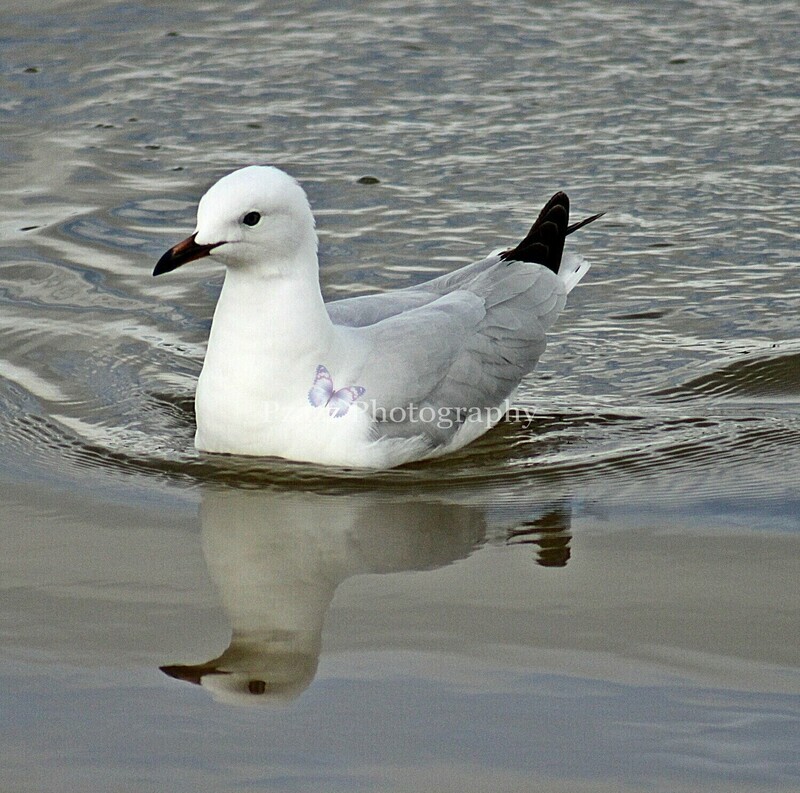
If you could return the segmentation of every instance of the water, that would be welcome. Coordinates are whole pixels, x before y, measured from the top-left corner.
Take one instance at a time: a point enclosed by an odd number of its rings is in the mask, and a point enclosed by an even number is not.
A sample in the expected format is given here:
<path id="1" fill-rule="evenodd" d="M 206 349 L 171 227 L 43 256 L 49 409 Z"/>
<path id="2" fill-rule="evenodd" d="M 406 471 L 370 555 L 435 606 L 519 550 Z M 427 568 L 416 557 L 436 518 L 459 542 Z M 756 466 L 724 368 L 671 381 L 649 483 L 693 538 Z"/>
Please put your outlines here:
<path id="1" fill-rule="evenodd" d="M 0 353 L 0 587 L 0 779 L 4 791 L 289 790 L 579 791 L 784 790 L 797 789 L 800 422 L 798 215 L 800 200 L 796 33 L 800 16 L 794 3 L 568 3 L 557 6 L 452 2 L 118 4 L 63 1 L 2 10 Z M 331 298 L 414 284 L 518 239 L 551 192 L 567 190 L 576 216 L 606 210 L 607 217 L 569 240 L 595 264 L 557 325 L 545 356 L 520 393 L 519 405 L 535 418 L 508 422 L 452 458 L 367 477 L 305 465 L 202 456 L 193 451 L 192 397 L 221 274 L 202 261 L 155 281 L 149 274 L 160 253 L 192 231 L 195 201 L 217 176 L 251 161 L 277 163 L 304 182 L 319 220 L 324 292 Z"/>

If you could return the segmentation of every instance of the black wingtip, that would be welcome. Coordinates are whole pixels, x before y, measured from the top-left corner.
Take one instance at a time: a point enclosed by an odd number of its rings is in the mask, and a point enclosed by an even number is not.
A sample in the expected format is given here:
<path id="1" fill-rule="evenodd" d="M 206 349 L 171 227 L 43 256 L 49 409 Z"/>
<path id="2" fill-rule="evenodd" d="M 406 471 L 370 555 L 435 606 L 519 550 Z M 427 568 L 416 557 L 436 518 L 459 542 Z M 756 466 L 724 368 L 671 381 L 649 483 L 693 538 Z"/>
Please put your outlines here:
<path id="1" fill-rule="evenodd" d="M 573 233 L 584 226 L 604 216 L 606 212 L 600 212 L 581 221 L 571 225 L 567 227 L 566 234 L 569 235 Z"/>
<path id="2" fill-rule="evenodd" d="M 501 259 L 508 261 L 520 261 L 541 264 L 556 274 L 559 270 L 566 236 L 602 216 L 603 212 L 569 226 L 569 199 L 566 193 L 559 191 L 546 203 L 527 235 L 516 247 L 500 254 Z"/>

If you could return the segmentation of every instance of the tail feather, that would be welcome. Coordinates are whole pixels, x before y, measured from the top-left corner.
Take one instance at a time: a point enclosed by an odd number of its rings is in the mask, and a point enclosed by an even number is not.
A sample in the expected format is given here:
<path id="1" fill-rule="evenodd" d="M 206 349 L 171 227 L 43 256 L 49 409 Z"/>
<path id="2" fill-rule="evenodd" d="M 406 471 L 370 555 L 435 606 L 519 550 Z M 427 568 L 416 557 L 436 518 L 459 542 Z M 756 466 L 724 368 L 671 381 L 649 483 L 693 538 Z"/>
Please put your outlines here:
<path id="1" fill-rule="evenodd" d="M 566 292 L 569 293 L 587 273 L 590 267 L 589 261 L 577 254 L 567 253 L 561 265 L 558 275 L 563 280 Z"/>
<path id="2" fill-rule="evenodd" d="M 521 261 L 542 264 L 553 272 L 559 274 L 566 236 L 600 217 L 605 213 L 599 213 L 569 226 L 569 199 L 565 192 L 558 192 L 547 202 L 526 236 L 516 247 L 505 251 L 500 254 L 501 259 L 508 261 Z"/>

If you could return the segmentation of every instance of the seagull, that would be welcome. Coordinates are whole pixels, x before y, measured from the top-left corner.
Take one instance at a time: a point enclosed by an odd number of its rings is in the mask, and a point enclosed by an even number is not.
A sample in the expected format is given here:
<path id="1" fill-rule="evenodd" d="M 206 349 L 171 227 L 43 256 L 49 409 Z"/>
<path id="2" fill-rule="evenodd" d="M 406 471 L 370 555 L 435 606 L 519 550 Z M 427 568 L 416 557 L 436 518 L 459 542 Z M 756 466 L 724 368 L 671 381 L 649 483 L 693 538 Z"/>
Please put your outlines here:
<path id="1" fill-rule="evenodd" d="M 569 225 L 569 197 L 560 191 L 549 200 L 521 243 L 422 284 L 394 291 L 325 302 L 320 290 L 315 220 L 304 190 L 294 178 L 275 167 L 252 165 L 223 176 L 198 202 L 196 232 L 167 251 L 156 264 L 153 275 L 168 273 L 189 262 L 207 257 L 223 264 L 227 270 L 213 318 L 204 363 L 196 388 L 196 447 L 200 452 L 282 458 L 344 468 L 385 469 L 454 452 L 484 434 L 507 413 L 522 378 L 532 371 L 545 348 L 546 334 L 565 305 L 566 297 L 590 267 L 580 255 L 563 253 L 566 236 L 600 217 L 601 213 Z"/>

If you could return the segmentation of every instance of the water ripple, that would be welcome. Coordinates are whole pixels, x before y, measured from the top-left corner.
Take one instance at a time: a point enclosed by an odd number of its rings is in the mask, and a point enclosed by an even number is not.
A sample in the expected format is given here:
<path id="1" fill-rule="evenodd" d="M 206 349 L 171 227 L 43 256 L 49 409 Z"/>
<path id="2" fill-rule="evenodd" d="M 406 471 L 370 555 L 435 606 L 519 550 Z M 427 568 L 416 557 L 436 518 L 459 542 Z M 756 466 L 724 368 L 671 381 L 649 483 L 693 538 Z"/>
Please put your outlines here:
<path id="1" fill-rule="evenodd" d="M 161 251 L 192 231 L 197 198 L 222 173 L 248 162 L 272 162 L 291 170 L 306 185 L 320 225 L 323 291 L 333 298 L 407 286 L 456 267 L 523 235 L 543 200 L 557 189 L 568 189 L 577 214 L 607 210 L 604 220 L 569 241 L 594 264 L 558 325 L 541 364 L 520 390 L 520 405 L 532 420 L 508 421 L 460 455 L 372 477 L 375 487 L 463 487 L 502 500 L 528 488 L 573 487 L 584 493 L 679 493 L 790 488 L 798 454 L 796 414 L 800 365 L 796 345 L 798 216 L 796 101 L 785 86 L 797 84 L 795 7 L 785 2 L 758 5 L 729 2 L 681 7 L 665 26 L 658 5 L 617 6 L 578 2 L 556 17 L 547 6 L 470 4 L 470 26 L 459 3 L 399 4 L 383 0 L 336 9 L 323 4 L 234 4 L 211 0 L 196 8 L 62 3 L 49 14 L 46 42 L 35 9 L 7 20 L 1 107 L 9 116 L 4 137 L 3 263 L 0 267 L 0 421 L 9 458 L 90 481 L 96 471 L 256 486 L 357 487 L 360 475 L 280 462 L 200 456 L 192 448 L 192 397 L 221 275 L 208 263 L 196 263 L 168 281 L 149 277 Z M 769 469 L 789 470 L 782 482 Z"/>

